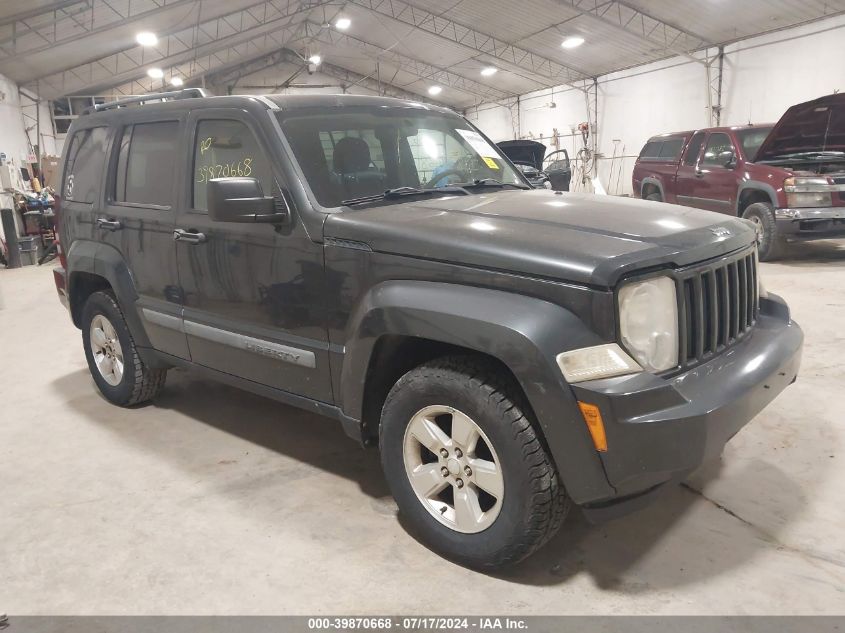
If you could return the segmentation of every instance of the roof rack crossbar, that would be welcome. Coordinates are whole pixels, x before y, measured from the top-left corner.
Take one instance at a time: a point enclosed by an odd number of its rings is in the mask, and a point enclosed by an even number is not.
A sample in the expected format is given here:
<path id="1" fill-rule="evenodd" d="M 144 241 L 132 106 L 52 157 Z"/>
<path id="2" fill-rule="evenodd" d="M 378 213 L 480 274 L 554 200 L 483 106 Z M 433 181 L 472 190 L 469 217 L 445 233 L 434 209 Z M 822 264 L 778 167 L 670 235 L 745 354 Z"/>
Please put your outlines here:
<path id="1" fill-rule="evenodd" d="M 180 90 L 147 94 L 94 105 L 86 109 L 82 114 L 87 114 L 111 109 L 115 109 L 129 105 L 136 104 L 141 104 L 148 101 L 170 99 L 175 100 L 191 98 L 198 98 L 210 96 L 208 92 L 201 88 L 187 88 Z"/>

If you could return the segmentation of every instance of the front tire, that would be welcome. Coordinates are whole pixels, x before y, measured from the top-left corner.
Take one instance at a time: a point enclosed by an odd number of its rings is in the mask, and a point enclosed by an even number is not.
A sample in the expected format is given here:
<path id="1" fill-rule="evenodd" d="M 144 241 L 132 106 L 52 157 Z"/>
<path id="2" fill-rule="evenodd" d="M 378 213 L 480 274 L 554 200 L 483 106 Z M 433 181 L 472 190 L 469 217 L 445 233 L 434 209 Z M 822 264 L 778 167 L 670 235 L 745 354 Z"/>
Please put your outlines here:
<path id="1" fill-rule="evenodd" d="M 121 406 L 131 406 L 153 399 L 164 387 L 167 369 L 152 369 L 146 366 L 138 353 L 122 312 L 114 296 L 109 292 L 94 292 L 84 304 L 81 321 L 84 349 L 92 377 L 105 398 L 114 404 Z"/>
<path id="2" fill-rule="evenodd" d="M 662 195 L 659 193 L 655 192 L 648 195 L 645 199 L 649 201 L 651 201 L 662 202 L 663 200 Z"/>
<path id="3" fill-rule="evenodd" d="M 784 238 L 779 235 L 774 216 L 774 209 L 770 203 L 758 202 L 749 205 L 743 212 L 742 217 L 754 223 L 758 238 L 758 256 L 761 261 L 771 261 L 777 259 L 783 255 L 786 246 Z"/>
<path id="4" fill-rule="evenodd" d="M 468 357 L 449 357 L 430 362 L 405 374 L 390 391 L 383 408 L 380 430 L 381 459 L 386 478 L 400 511 L 430 547 L 446 557 L 473 568 L 490 569 L 521 561 L 542 546 L 557 532 L 569 508 L 569 501 L 559 481 L 556 469 L 527 413 L 521 394 L 495 367 L 480 359 Z"/>

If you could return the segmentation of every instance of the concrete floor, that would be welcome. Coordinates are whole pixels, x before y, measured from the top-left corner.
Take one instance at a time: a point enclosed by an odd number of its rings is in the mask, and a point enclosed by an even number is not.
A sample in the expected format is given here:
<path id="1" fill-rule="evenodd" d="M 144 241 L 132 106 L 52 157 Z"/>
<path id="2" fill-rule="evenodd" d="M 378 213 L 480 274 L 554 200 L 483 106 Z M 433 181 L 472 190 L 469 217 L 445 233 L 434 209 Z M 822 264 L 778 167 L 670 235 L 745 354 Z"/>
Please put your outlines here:
<path id="1" fill-rule="evenodd" d="M 533 559 L 495 576 L 472 572 L 440 559 L 412 538 L 398 521 L 374 452 L 359 449 L 334 422 L 177 371 L 170 373 L 167 389 L 155 405 L 129 410 L 109 406 L 99 395 L 89 377 L 77 331 L 56 298 L 49 266 L 0 271 L 0 562 L 0 612 L 19 614 L 318 614 L 322 613 L 505 614 L 816 614 L 845 612 L 845 418 L 845 241 L 801 245 L 786 262 L 762 266 L 766 287 L 787 297 L 807 336 L 800 379 L 729 444 L 721 461 L 665 495 L 658 505 L 601 527 L 590 527 L 576 511 L 555 540 Z"/>

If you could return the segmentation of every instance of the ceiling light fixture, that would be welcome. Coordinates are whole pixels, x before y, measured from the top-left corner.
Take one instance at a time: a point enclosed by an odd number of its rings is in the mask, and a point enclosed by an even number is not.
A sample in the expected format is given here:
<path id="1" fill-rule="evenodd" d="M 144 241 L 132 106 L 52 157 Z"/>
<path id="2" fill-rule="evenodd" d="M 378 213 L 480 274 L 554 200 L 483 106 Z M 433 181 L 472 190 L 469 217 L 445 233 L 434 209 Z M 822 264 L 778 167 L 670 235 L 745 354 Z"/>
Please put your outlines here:
<path id="1" fill-rule="evenodd" d="M 148 76 L 154 79 L 159 79 L 163 78 L 164 74 L 163 70 L 160 68 L 150 68 L 147 72 Z"/>
<path id="2" fill-rule="evenodd" d="M 351 24 L 351 19 L 343 17 L 345 18 L 338 18 L 335 23 L 335 27 L 339 30 L 345 30 L 349 28 Z"/>
<path id="3" fill-rule="evenodd" d="M 182 86 L 184 82 L 182 78 L 177 76 L 178 77 L 172 77 L 170 80 L 171 85 L 175 86 L 176 87 L 180 87 Z"/>
<path id="4" fill-rule="evenodd" d="M 571 36 L 564 39 L 561 45 L 564 49 L 573 49 L 581 45 L 585 42 L 584 38 L 579 36 Z"/>
<path id="5" fill-rule="evenodd" d="M 485 68 L 481 70 L 481 75 L 489 77 L 497 73 L 498 69 L 494 67 L 485 67 Z"/>
<path id="6" fill-rule="evenodd" d="M 318 65 L 322 62 L 322 59 L 320 55 L 315 54 L 309 57 L 308 60 L 311 64 Z"/>
<path id="7" fill-rule="evenodd" d="M 158 42 L 158 38 L 153 32 L 139 32 L 136 36 L 136 40 L 139 45 L 147 47 L 155 46 Z"/>
<path id="8" fill-rule="evenodd" d="M 435 85 L 428 88 L 428 93 L 431 95 L 437 95 L 441 93 L 442 91 L 442 87 L 440 86 Z"/>

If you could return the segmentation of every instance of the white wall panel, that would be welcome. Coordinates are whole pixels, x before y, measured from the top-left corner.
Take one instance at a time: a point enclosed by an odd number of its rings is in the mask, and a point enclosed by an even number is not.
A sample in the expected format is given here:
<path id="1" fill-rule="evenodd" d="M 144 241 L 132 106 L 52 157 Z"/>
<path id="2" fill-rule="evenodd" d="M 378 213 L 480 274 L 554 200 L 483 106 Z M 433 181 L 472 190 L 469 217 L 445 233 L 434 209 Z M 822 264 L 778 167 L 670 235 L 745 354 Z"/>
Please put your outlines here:
<path id="1" fill-rule="evenodd" d="M 13 81 L 0 74 L 0 152 L 4 152 L 7 156 L 15 160 L 16 165 L 21 166 L 21 158 L 29 152 L 29 145 L 23 122 L 17 85 Z"/>

